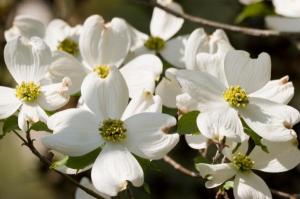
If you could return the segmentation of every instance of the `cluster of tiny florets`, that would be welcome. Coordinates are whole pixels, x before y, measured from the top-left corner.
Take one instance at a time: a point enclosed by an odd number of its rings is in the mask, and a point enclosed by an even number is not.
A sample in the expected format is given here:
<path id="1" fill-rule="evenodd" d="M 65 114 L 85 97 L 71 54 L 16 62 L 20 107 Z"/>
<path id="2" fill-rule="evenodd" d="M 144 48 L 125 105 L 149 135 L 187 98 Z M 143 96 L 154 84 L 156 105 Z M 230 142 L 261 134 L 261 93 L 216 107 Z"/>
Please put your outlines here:
<path id="1" fill-rule="evenodd" d="M 32 82 L 25 83 L 27 82 L 22 82 L 21 84 L 16 87 L 16 97 L 25 102 L 32 102 L 36 100 L 40 95 L 40 86 L 31 81 Z"/>
<path id="2" fill-rule="evenodd" d="M 124 125 L 123 121 L 119 120 L 108 119 L 103 121 L 101 127 L 99 128 L 101 136 L 102 136 L 104 140 L 112 142 L 118 142 L 123 141 L 126 137 L 126 128 L 124 128 Z"/>
<path id="3" fill-rule="evenodd" d="M 245 107 L 247 106 L 249 102 L 248 97 L 246 91 L 239 86 L 230 86 L 224 93 L 223 95 L 225 100 L 226 101 L 232 106 L 238 108 Z"/>

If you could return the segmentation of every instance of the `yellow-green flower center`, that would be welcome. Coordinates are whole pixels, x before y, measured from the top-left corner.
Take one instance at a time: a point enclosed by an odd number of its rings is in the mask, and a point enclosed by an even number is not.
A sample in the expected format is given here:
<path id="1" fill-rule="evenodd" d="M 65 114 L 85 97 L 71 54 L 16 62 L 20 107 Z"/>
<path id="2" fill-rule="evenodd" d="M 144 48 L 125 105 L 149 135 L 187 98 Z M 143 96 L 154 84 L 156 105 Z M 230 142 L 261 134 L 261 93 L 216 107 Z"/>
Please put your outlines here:
<path id="1" fill-rule="evenodd" d="M 238 154 L 237 152 L 237 154 L 233 156 L 233 162 L 232 160 L 234 167 L 235 165 L 235 168 L 242 172 L 248 171 L 251 170 L 254 165 L 254 161 L 253 161 L 247 156 L 239 152 Z"/>
<path id="2" fill-rule="evenodd" d="M 149 38 L 144 44 L 145 47 L 151 50 L 159 51 L 165 47 L 165 42 L 162 38 L 158 37 L 149 37 Z"/>
<path id="3" fill-rule="evenodd" d="M 223 94 L 225 102 L 226 101 L 232 106 L 238 108 L 245 107 L 247 106 L 249 102 L 247 94 L 245 90 L 243 89 L 238 85 L 239 86 L 230 86 Z"/>
<path id="4" fill-rule="evenodd" d="M 63 41 L 59 42 L 59 43 L 57 47 L 58 50 L 66 52 L 75 56 L 79 54 L 79 47 L 77 42 L 72 39 L 68 38 L 64 39 Z"/>
<path id="5" fill-rule="evenodd" d="M 119 120 L 108 119 L 103 121 L 100 128 L 99 129 L 100 133 L 104 140 L 115 143 L 123 141 L 126 137 L 126 128 L 124 128 L 124 124 L 123 121 Z"/>
<path id="6" fill-rule="evenodd" d="M 99 65 L 101 66 L 97 66 L 93 68 L 93 71 L 98 74 L 98 76 L 103 79 L 104 79 L 108 76 L 110 71 L 110 67 L 106 65 Z"/>
<path id="7" fill-rule="evenodd" d="M 40 95 L 40 86 L 31 81 L 32 82 L 22 82 L 20 85 L 16 86 L 16 97 L 25 102 L 32 102 L 36 100 Z"/>

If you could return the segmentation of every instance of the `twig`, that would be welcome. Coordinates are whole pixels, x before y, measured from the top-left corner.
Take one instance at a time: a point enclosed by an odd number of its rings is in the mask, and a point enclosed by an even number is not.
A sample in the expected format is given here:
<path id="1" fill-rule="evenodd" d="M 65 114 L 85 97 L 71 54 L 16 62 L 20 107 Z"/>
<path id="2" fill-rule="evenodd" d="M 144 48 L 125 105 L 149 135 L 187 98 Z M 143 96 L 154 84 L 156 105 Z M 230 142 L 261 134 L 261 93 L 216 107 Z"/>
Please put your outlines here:
<path id="1" fill-rule="evenodd" d="M 275 195 L 279 196 L 283 198 L 292 199 L 299 199 L 300 197 L 300 195 L 298 194 L 293 194 L 287 193 L 280 191 L 272 189 L 271 188 L 271 192 Z"/>
<path id="2" fill-rule="evenodd" d="M 247 35 L 263 37 L 275 36 L 279 36 L 293 38 L 300 38 L 300 33 L 292 32 L 283 32 L 275 30 L 262 29 L 258 29 L 254 28 L 244 27 L 228 24 L 214 21 L 199 17 L 194 16 L 183 12 L 183 13 L 178 12 L 164 6 L 156 2 L 156 0 L 135 0 L 138 2 L 144 4 L 149 5 L 153 7 L 157 7 L 175 16 L 180 17 L 188 21 L 198 24 L 210 27 L 223 29 L 226 30 L 233 32 L 237 32 L 242 33 Z"/>
<path id="3" fill-rule="evenodd" d="M 195 172 L 192 171 L 188 169 L 183 166 L 167 155 L 163 157 L 164 161 L 173 167 L 177 170 L 186 175 L 193 177 L 200 177 L 200 175 Z"/>
<path id="4" fill-rule="evenodd" d="M 52 162 L 45 157 L 41 154 L 39 152 L 35 147 L 34 145 L 34 141 L 31 137 L 30 133 L 30 129 L 29 128 L 26 132 L 26 139 L 21 136 L 17 131 L 13 131 L 17 136 L 18 138 L 22 140 L 23 144 L 23 145 L 27 146 L 34 155 L 39 158 L 40 161 L 49 167 L 52 165 Z M 68 175 L 58 170 L 54 169 L 51 169 L 55 172 L 59 174 L 69 181 L 70 182 L 87 193 L 88 194 L 98 199 L 102 199 L 102 197 L 92 190 L 82 185 Z"/>

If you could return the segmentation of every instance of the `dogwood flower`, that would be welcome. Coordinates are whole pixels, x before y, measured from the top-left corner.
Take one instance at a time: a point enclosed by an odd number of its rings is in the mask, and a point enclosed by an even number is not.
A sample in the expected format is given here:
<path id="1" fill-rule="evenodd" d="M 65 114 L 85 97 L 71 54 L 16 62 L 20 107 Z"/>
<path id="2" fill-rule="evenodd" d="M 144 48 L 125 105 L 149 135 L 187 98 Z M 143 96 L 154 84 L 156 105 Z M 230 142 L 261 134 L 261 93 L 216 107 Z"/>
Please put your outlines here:
<path id="1" fill-rule="evenodd" d="M 300 2 L 297 0 L 272 0 L 272 2 L 275 8 L 275 12 L 280 15 L 287 17 L 300 17 Z"/>
<path id="2" fill-rule="evenodd" d="M 89 72 L 95 71 L 100 66 L 111 66 L 122 67 L 121 72 L 123 75 L 129 88 L 129 93 L 131 98 L 138 95 L 144 90 L 154 93 L 155 82 L 161 74 L 163 65 L 159 58 L 153 55 L 149 54 L 139 56 L 122 66 L 121 66 L 127 56 L 130 46 L 130 37 L 126 23 L 124 20 L 117 18 L 112 19 L 110 23 L 105 24 L 103 18 L 97 15 L 95 15 L 88 18 L 83 25 L 82 35 L 80 39 L 80 49 L 84 63 L 85 61 Z"/>
<path id="3" fill-rule="evenodd" d="M 238 149 L 235 153 L 228 157 L 231 163 L 214 164 L 214 165 L 199 163 L 196 167 L 202 177 L 207 179 L 205 186 L 208 188 L 213 188 L 219 186 L 229 179 L 234 178 L 234 183 L 233 192 L 236 199 L 252 198 L 263 199 L 270 199 L 272 198 L 270 190 L 263 180 L 251 170 L 258 170 L 271 173 L 283 172 L 292 169 L 300 163 L 300 153 L 297 147 L 298 145 L 297 140 L 292 140 L 285 142 L 271 142 L 263 140 L 263 144 L 267 146 L 269 153 L 262 151 L 260 147 L 256 146 L 250 154 L 246 156 L 246 150 L 242 150 Z M 292 158 L 286 158 L 288 157 L 294 157 Z"/>
<path id="4" fill-rule="evenodd" d="M 295 136 L 290 130 L 293 125 L 299 121 L 299 112 L 295 109 L 289 106 L 277 103 L 260 97 L 252 96 L 253 93 L 263 87 L 270 80 L 271 66 L 271 61 L 269 55 L 265 53 L 261 53 L 257 59 L 251 59 L 248 53 L 243 51 L 230 51 L 225 58 L 225 75 L 227 80 L 226 84 L 210 74 L 199 71 L 183 70 L 177 72 L 177 78 L 184 92 L 188 93 L 194 101 L 197 101 L 197 108 L 202 113 L 197 116 L 197 125 L 202 134 L 211 140 L 216 132 L 222 137 L 226 136 L 227 138 L 236 140 L 238 142 L 244 139 L 245 136 L 240 118 L 243 118 L 248 125 L 258 134 L 266 139 L 274 141 L 286 141 L 294 138 Z"/>
<path id="5" fill-rule="evenodd" d="M 223 80 L 225 79 L 223 70 L 225 57 L 228 52 L 233 49 L 227 37 L 227 36 L 223 30 L 216 30 L 212 35 L 208 35 L 202 28 L 200 28 L 193 31 L 190 35 L 187 40 L 185 49 L 184 54 L 184 60 L 183 66 L 188 69 L 193 70 L 198 70 L 209 73 Z M 157 87 L 156 92 L 158 94 L 162 97 L 163 103 L 166 107 L 176 108 L 176 96 L 182 94 L 180 86 L 176 79 L 176 69 L 168 69 L 165 74 L 166 77 L 161 80 Z"/>
<path id="6" fill-rule="evenodd" d="M 159 8 L 155 7 L 152 16 L 150 24 L 150 36 L 139 31 L 132 27 L 133 26 L 128 25 L 130 32 L 132 42 L 131 47 L 131 52 L 128 59 L 131 59 L 141 54 L 154 53 L 156 52 L 161 54 L 168 62 L 175 66 L 180 68 L 184 67 L 184 52 L 187 36 L 181 36 L 171 39 L 181 28 L 184 22 L 183 19 L 170 14 Z M 157 2 L 162 5 L 170 9 L 174 10 L 183 14 L 183 10 L 181 6 L 171 0 L 158 0 Z"/>
<path id="7" fill-rule="evenodd" d="M 23 131 L 27 129 L 27 122 L 36 122 L 41 121 L 46 122 L 48 117 L 43 109 L 51 111 L 58 109 L 67 103 L 69 99 L 69 95 L 67 94 L 68 88 L 71 83 L 69 79 L 64 79 L 62 83 L 50 84 L 42 84 L 41 81 L 45 75 L 52 60 L 50 49 L 42 40 L 36 37 L 33 37 L 29 40 L 20 37 L 10 41 L 6 45 L 4 51 L 4 59 L 9 71 L 17 83 L 18 84 L 15 89 L 1 86 L 0 99 L 0 118 L 3 119 L 8 117 L 15 113 L 19 108 L 20 110 L 18 117 L 18 125 Z"/>
<path id="8" fill-rule="evenodd" d="M 53 52 L 53 58 L 54 60 L 48 68 L 48 72 L 46 76 L 42 81 L 48 84 L 53 83 L 59 83 L 65 77 L 71 78 L 72 83 L 69 89 L 69 94 L 77 93 L 80 89 L 81 84 L 86 74 L 86 70 L 83 64 L 80 63 L 81 57 L 79 49 L 79 37 L 81 29 L 81 24 L 74 27 L 70 27 L 67 23 L 59 19 L 55 19 L 50 22 L 47 27 L 40 21 L 29 16 L 24 15 L 20 15 L 15 17 L 12 28 L 6 31 L 5 32 L 5 37 L 7 42 L 20 36 L 29 39 L 34 36 L 38 37 L 43 38 Z"/>
<path id="9" fill-rule="evenodd" d="M 165 131 L 176 124 L 175 117 L 160 113 L 161 107 L 155 105 L 148 109 L 156 112 L 149 112 L 145 113 L 147 105 L 137 105 L 139 100 L 133 101 L 134 105 L 127 105 L 129 98 L 128 89 L 126 83 L 121 74 L 116 67 L 110 66 L 100 66 L 93 72 L 88 75 L 83 82 L 81 91 L 84 103 L 86 108 L 69 109 L 55 114 L 48 119 L 48 127 L 54 131 L 54 134 L 44 138 L 43 143 L 50 148 L 70 156 L 81 156 L 99 147 L 103 148 L 93 165 L 91 175 L 93 184 L 98 191 L 109 196 L 116 196 L 118 192 L 126 188 L 127 181 L 131 181 L 134 186 L 141 186 L 143 183 L 143 170 L 131 152 L 140 157 L 152 160 L 161 158 L 173 148 L 179 141 L 179 134 L 166 134 Z"/>

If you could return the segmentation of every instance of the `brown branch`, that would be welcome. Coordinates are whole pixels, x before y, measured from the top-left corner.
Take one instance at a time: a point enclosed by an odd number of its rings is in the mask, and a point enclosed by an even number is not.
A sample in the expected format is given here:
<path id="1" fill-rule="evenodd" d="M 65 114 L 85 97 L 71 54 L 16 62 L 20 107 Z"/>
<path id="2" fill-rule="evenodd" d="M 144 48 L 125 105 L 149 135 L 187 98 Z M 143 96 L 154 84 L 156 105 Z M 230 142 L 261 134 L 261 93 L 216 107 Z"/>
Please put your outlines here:
<path id="1" fill-rule="evenodd" d="M 175 169 L 186 175 L 193 177 L 199 177 L 201 176 L 197 173 L 188 169 L 183 166 L 167 155 L 165 156 L 164 156 L 163 160 L 170 165 Z"/>
<path id="2" fill-rule="evenodd" d="M 40 153 L 35 147 L 34 145 L 34 141 L 31 137 L 30 132 L 30 128 L 26 133 L 26 139 L 21 136 L 17 131 L 13 131 L 17 136 L 23 143 L 23 145 L 27 146 L 33 154 L 37 157 L 38 157 L 41 162 L 49 167 L 49 169 L 52 164 L 52 162 L 41 154 Z M 61 175 L 62 176 L 71 183 L 73 184 L 84 191 L 88 194 L 98 199 L 102 199 L 104 197 L 102 197 L 92 190 L 84 186 L 79 183 L 74 179 L 68 175 L 58 170 L 54 169 L 51 169 L 55 172 Z"/>
<path id="3" fill-rule="evenodd" d="M 271 190 L 272 194 L 279 196 L 282 198 L 291 199 L 299 199 L 300 197 L 300 195 L 298 194 L 291 194 L 276 190 L 272 189 Z"/>
<path id="4" fill-rule="evenodd" d="M 222 29 L 227 30 L 233 32 L 237 32 L 242 33 L 247 35 L 263 37 L 276 36 L 294 38 L 300 38 L 300 33 L 292 32 L 283 32 L 275 30 L 264 29 L 260 29 L 245 27 L 238 26 L 219 22 L 191 15 L 183 12 L 183 13 L 178 12 L 164 6 L 156 2 L 156 0 L 136 0 L 140 3 L 152 6 L 153 7 L 157 7 L 175 16 L 180 17 L 184 19 L 193 23 L 205 26 Z"/>

